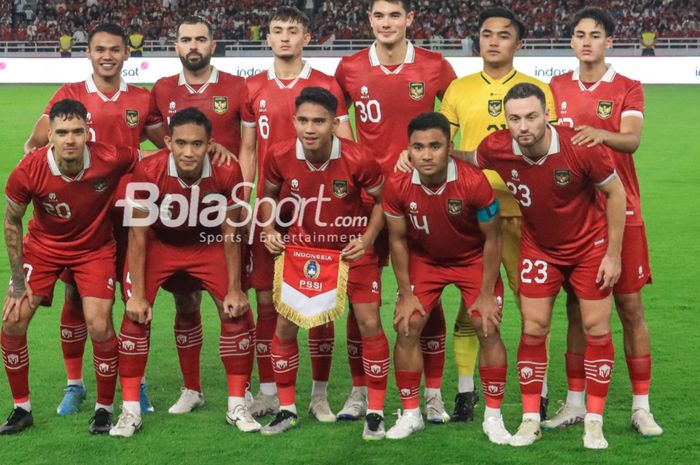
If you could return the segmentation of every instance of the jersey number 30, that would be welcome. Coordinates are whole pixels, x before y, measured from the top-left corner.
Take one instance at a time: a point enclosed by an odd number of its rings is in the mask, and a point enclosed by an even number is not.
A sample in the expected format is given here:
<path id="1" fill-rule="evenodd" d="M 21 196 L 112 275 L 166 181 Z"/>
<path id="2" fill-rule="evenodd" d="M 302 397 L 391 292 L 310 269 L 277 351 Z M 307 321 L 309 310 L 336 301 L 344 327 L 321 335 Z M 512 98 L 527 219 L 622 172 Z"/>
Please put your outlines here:
<path id="1" fill-rule="evenodd" d="M 358 111 L 361 122 L 365 123 L 368 121 L 374 123 L 380 122 L 382 117 L 380 103 L 376 100 L 369 100 L 366 102 L 358 101 L 354 102 L 357 111 Z"/>

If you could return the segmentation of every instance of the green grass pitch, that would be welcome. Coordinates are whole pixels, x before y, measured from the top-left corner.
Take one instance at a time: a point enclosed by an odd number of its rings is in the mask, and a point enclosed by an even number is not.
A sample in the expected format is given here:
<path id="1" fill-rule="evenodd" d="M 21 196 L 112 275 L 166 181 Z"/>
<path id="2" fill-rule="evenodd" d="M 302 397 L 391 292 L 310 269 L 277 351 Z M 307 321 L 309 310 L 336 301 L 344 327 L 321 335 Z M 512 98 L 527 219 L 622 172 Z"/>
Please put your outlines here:
<path id="1" fill-rule="evenodd" d="M 186 416 L 168 415 L 167 408 L 177 399 L 181 382 L 172 331 L 173 300 L 163 292 L 155 305 L 151 353 L 146 376 L 157 413 L 145 416 L 144 429 L 129 441 L 88 435 L 87 430 L 95 395 L 89 343 L 84 364 L 89 395 L 80 414 L 65 419 L 55 414 L 65 382 L 58 331 L 62 286 L 58 284 L 53 309 L 40 308 L 30 328 L 31 381 L 35 426 L 19 436 L 0 438 L 0 464 L 210 464 L 405 464 L 527 464 L 613 464 L 700 464 L 700 408 L 697 399 L 699 390 L 700 318 L 697 307 L 698 251 L 697 234 L 700 216 L 696 203 L 700 178 L 696 131 L 700 86 L 645 86 L 647 107 L 642 145 L 635 157 L 643 196 L 654 282 L 643 292 L 652 339 L 654 367 L 651 400 L 655 415 L 666 431 L 663 437 L 651 440 L 639 437 L 629 426 L 631 393 L 622 347 L 622 329 L 616 317 L 612 318 L 617 351 L 615 372 L 606 413 L 605 433 L 610 444 L 608 451 L 589 451 L 582 449 L 582 427 L 544 434 L 543 440 L 525 450 L 490 444 L 481 431 L 481 414 L 470 424 L 427 425 L 425 432 L 400 442 L 362 443 L 360 422 L 323 425 L 311 421 L 305 414 L 311 383 L 308 357 L 303 355 L 299 375 L 298 405 L 301 411 L 301 428 L 276 438 L 242 434 L 225 423 L 226 391 L 224 372 L 218 356 L 218 320 L 212 303 L 205 298 L 203 306 L 205 341 L 202 356 L 202 374 L 207 403 L 203 409 Z M 9 172 L 21 157 L 21 147 L 56 86 L 0 86 L 0 126 L 2 130 L 0 181 L 4 187 Z M 507 294 L 503 333 L 510 361 L 509 379 L 503 411 L 507 427 L 513 432 L 520 420 L 520 396 L 514 369 L 519 330 L 519 316 L 511 295 Z M 551 341 L 550 410 L 553 414 L 566 392 L 563 362 L 565 347 L 565 314 L 561 297 L 556 306 Z M 337 321 L 335 356 L 329 391 L 332 408 L 339 410 L 351 385 L 345 351 L 345 320 Z M 385 269 L 383 319 L 388 336 L 393 342 L 392 309 L 395 282 L 390 271 Z M 443 394 L 450 412 L 456 387 L 456 377 L 450 336 Z M 399 401 L 392 372 L 385 411 L 388 427 L 393 424 Z M 458 302 L 456 289 L 449 289 L 443 297 L 449 326 L 453 320 Z M 0 415 L 8 414 L 13 406 L 4 374 L 0 383 Z M 0 280 L 10 277 L 5 249 L 1 247 Z M 113 309 L 117 328 L 122 318 L 123 305 L 119 300 Z M 304 334 L 300 339 L 301 352 L 306 353 Z"/>

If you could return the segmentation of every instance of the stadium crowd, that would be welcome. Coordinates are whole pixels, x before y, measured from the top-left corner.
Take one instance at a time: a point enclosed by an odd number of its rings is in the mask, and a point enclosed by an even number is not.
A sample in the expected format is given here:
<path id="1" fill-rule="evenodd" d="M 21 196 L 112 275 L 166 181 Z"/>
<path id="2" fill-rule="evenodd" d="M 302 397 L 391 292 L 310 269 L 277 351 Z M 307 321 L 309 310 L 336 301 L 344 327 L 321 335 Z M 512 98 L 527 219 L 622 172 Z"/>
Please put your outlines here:
<path id="1" fill-rule="evenodd" d="M 75 44 L 85 43 L 89 31 L 97 21 L 110 20 L 134 31 L 140 31 L 147 40 L 172 40 L 175 26 L 185 13 L 202 15 L 219 26 L 214 36 L 219 40 L 256 41 L 264 39 L 270 9 L 278 4 L 292 4 L 306 10 L 314 19 L 314 39 L 321 42 L 332 39 L 372 38 L 366 18 L 367 0 L 282 1 L 256 0 L 90 0 L 86 1 L 52 0 L 41 2 L 34 0 L 13 0 L 1 0 L 2 16 L 0 20 L 0 40 L 5 41 L 42 41 L 57 40 L 63 33 L 72 35 Z M 412 39 L 438 43 L 446 39 L 473 37 L 477 32 L 475 28 L 477 11 L 497 3 L 509 7 L 523 16 L 530 29 L 530 38 L 552 38 L 569 37 L 570 31 L 565 19 L 585 4 L 581 1 L 547 0 L 536 2 L 529 0 L 507 0 L 500 2 L 488 0 L 419 0 L 415 3 L 418 20 L 409 31 Z M 642 0 L 630 1 L 614 0 L 610 2 L 589 2 L 607 7 L 618 23 L 617 38 L 637 39 L 644 30 L 655 30 L 660 37 L 700 37 L 700 20 L 697 9 L 692 7 L 694 0 Z M 342 6 L 343 14 L 337 14 Z"/>

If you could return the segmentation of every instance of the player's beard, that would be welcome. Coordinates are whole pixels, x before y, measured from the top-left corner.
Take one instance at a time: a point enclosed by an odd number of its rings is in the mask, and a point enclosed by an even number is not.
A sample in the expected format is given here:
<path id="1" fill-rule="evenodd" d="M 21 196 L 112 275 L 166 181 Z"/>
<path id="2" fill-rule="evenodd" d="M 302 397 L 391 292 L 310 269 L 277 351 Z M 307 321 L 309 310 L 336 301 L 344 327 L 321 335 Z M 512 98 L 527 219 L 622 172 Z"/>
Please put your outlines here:
<path id="1" fill-rule="evenodd" d="M 184 68 L 185 68 L 189 71 L 194 71 L 192 72 L 198 71 L 210 65 L 211 58 L 211 54 L 207 55 L 200 55 L 200 60 L 196 61 L 191 61 L 185 56 L 179 56 L 181 62 Z"/>

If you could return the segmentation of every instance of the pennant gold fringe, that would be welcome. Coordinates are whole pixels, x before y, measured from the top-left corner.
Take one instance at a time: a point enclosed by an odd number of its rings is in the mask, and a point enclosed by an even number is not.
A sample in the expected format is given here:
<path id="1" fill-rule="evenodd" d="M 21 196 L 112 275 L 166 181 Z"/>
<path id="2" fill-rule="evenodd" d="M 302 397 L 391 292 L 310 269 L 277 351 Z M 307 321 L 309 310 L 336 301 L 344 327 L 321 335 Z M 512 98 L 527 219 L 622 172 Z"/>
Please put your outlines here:
<path id="1" fill-rule="evenodd" d="M 273 300 L 277 312 L 300 327 L 308 329 L 328 323 L 341 316 L 344 312 L 346 306 L 347 294 L 347 285 L 349 269 L 348 264 L 341 259 L 339 265 L 336 293 L 336 302 L 335 307 L 312 317 L 305 317 L 283 301 L 281 297 L 282 291 L 283 274 L 286 251 L 275 258 L 273 290 Z"/>

